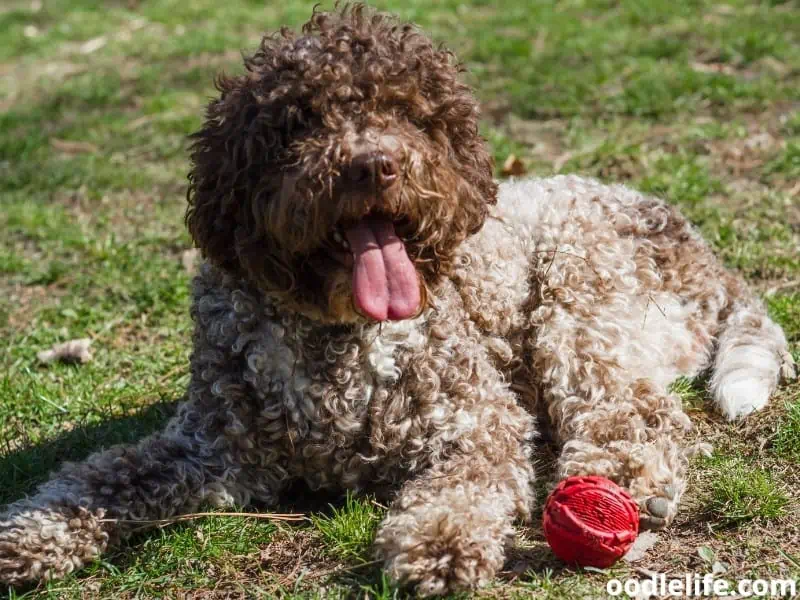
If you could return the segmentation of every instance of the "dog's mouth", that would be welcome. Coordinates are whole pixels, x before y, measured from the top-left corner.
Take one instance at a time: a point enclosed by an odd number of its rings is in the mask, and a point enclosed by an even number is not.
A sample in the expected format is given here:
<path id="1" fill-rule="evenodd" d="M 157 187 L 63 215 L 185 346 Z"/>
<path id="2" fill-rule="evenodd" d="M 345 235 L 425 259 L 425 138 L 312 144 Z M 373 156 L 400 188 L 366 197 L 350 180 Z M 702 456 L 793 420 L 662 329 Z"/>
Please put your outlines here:
<path id="1" fill-rule="evenodd" d="M 404 223 L 384 214 L 372 213 L 358 221 L 339 223 L 329 237 L 333 258 L 352 271 L 352 289 L 354 305 L 358 311 L 368 318 L 378 321 L 407 319 L 418 314 L 421 300 L 420 282 L 413 262 L 409 256 L 404 240 L 397 231 Z"/>

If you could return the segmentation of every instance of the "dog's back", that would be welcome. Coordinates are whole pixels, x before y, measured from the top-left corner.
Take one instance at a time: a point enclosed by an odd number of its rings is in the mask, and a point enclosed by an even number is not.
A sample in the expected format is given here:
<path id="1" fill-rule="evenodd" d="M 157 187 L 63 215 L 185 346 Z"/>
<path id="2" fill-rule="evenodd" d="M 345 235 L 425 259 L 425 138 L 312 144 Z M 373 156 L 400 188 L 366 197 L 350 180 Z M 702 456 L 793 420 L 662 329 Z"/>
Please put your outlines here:
<path id="1" fill-rule="evenodd" d="M 608 186 L 596 181 L 570 175 L 542 179 L 532 178 L 502 183 L 497 205 L 482 231 L 463 245 L 461 265 L 454 275 L 471 318 L 493 336 L 513 337 L 534 323 L 536 343 L 545 343 L 550 330 L 560 339 L 563 324 L 556 319 L 575 320 L 577 328 L 590 328 L 598 343 L 607 344 L 606 354 L 632 377 L 647 378 L 664 388 L 680 376 L 695 376 L 711 367 L 710 390 L 721 412 L 731 420 L 763 407 L 782 376 L 790 377 L 794 370 L 782 330 L 768 318 L 764 307 L 739 277 L 726 270 L 689 222 L 673 206 L 621 185 Z"/>

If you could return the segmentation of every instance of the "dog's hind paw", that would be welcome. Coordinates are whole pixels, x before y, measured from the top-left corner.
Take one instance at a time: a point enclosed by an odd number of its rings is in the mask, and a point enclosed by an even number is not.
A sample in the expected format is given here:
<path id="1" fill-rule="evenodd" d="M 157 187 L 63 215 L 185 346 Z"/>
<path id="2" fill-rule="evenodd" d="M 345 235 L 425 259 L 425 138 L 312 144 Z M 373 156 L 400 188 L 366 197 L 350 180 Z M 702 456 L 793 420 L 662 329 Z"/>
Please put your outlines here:
<path id="1" fill-rule="evenodd" d="M 679 496 L 674 485 L 666 485 L 661 494 L 651 496 L 639 502 L 640 512 L 640 530 L 660 530 L 668 527 L 674 518 L 677 512 L 679 500 Z"/>
<path id="2" fill-rule="evenodd" d="M 781 353 L 781 361 L 780 374 L 781 380 L 785 382 L 793 380 L 797 377 L 797 371 L 795 362 L 793 357 L 787 350 Z"/>

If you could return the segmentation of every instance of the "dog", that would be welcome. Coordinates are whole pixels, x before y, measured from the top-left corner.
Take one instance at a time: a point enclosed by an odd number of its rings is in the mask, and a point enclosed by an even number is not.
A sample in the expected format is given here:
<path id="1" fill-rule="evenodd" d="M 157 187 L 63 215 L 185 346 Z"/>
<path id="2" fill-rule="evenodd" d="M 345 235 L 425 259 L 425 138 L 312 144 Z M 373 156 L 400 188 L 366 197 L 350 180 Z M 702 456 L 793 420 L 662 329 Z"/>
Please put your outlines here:
<path id="1" fill-rule="evenodd" d="M 210 505 L 275 505 L 291 482 L 303 480 L 313 489 L 379 491 L 393 499 L 375 537 L 375 550 L 391 578 L 425 596 L 476 588 L 490 581 L 501 567 L 517 521 L 528 519 L 534 502 L 533 441 L 546 430 L 560 449 L 555 478 L 589 474 L 605 476 L 624 487 L 638 503 L 642 528 L 666 528 L 675 515 L 686 481 L 689 421 L 669 383 L 708 370 L 710 395 L 723 416 L 735 420 L 763 407 L 783 376 L 794 373 L 784 335 L 740 278 L 725 269 L 686 219 L 672 206 L 623 186 L 572 176 L 495 182 L 490 154 L 478 131 L 479 107 L 454 56 L 412 26 L 356 4 L 314 14 L 299 34 L 286 29 L 264 38 L 242 75 L 220 77 L 201 129 L 193 136 L 186 224 L 205 261 L 193 283 L 193 349 L 188 397 L 164 430 L 132 445 L 114 447 L 62 468 L 31 497 L 9 505 L 0 522 L 0 581 L 11 585 L 64 575 L 93 560 L 141 520 L 164 518 Z"/>

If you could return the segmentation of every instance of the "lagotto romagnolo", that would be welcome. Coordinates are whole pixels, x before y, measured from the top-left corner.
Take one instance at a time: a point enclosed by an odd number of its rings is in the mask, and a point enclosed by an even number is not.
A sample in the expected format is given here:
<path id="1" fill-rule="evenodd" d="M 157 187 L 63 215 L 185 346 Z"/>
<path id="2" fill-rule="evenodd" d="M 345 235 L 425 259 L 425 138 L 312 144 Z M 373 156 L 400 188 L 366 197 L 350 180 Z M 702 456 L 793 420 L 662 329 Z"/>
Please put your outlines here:
<path id="1" fill-rule="evenodd" d="M 679 376 L 710 371 L 710 395 L 723 415 L 734 420 L 764 406 L 782 377 L 794 373 L 784 336 L 740 278 L 726 270 L 678 210 L 626 187 L 570 176 L 495 183 L 488 147 L 478 132 L 478 105 L 454 57 L 413 27 L 358 5 L 314 14 L 299 34 L 285 29 L 264 39 L 241 75 L 221 78 L 201 129 L 194 135 L 186 222 L 206 261 L 194 281 L 192 313 L 195 324 L 188 398 L 164 430 L 134 445 L 115 447 L 64 467 L 30 497 L 8 506 L 0 522 L 0 582 L 11 584 L 63 575 L 93 560 L 134 526 L 129 520 L 161 518 L 195 510 L 203 504 L 276 505 L 292 480 L 304 480 L 312 487 L 382 492 L 392 504 L 376 535 L 375 549 L 389 575 L 427 595 L 481 586 L 501 568 L 516 522 L 530 516 L 534 497 L 533 439 L 545 429 L 560 449 L 556 475 L 602 474 L 626 488 L 638 503 L 642 527 L 665 528 L 674 517 L 686 482 L 689 420 L 668 385 Z"/>

